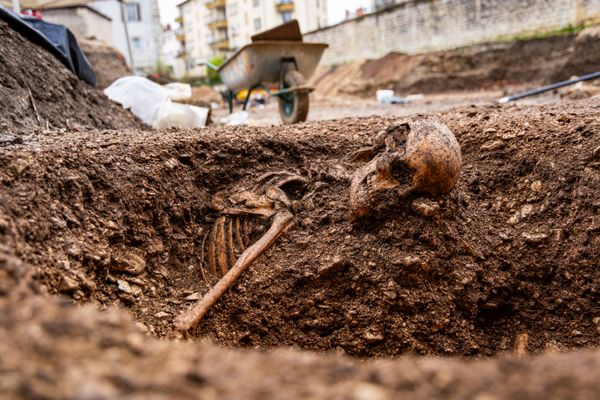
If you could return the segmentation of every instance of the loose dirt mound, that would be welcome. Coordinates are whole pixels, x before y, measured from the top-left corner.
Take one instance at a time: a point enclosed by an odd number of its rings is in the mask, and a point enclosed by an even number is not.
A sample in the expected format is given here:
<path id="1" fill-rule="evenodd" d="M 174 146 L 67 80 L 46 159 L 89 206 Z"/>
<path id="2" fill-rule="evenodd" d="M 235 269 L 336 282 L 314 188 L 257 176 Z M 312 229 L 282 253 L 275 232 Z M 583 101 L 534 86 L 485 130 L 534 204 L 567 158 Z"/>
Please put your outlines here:
<path id="1" fill-rule="evenodd" d="M 512 349 L 516 335 L 528 333 L 531 351 L 598 346 L 600 263 L 599 207 L 600 125 L 598 99 L 558 106 L 464 108 L 441 114 L 462 145 L 464 168 L 457 190 L 427 206 L 435 211 L 433 217 L 420 215 L 420 199 L 414 199 L 364 227 L 349 224 L 347 204 L 349 178 L 358 165 L 350 161 L 350 154 L 369 143 L 373 136 L 393 121 L 379 118 L 354 119 L 272 128 L 227 128 L 222 130 L 106 133 L 102 135 L 68 133 L 63 136 L 46 136 L 24 146 L 8 147 L 0 156 L 0 238 L 17 256 L 38 268 L 38 279 L 51 292 L 67 293 L 78 301 L 125 305 L 148 330 L 158 335 L 173 335 L 172 318 L 208 289 L 199 272 L 202 241 L 217 217 L 211 206 L 215 193 L 250 184 L 266 172 L 290 170 L 307 177 L 314 200 L 297 209 L 296 226 L 253 266 L 208 315 L 197 335 L 211 337 L 224 345 L 269 347 L 288 344 L 308 349 L 337 350 L 360 356 L 395 355 L 411 352 L 426 354 L 491 355 Z M 253 219 L 251 236 L 257 239 L 268 223 Z"/>
<path id="2" fill-rule="evenodd" d="M 206 107 L 210 108 L 212 103 L 217 103 L 219 106 L 224 104 L 222 96 L 216 90 L 209 86 L 200 86 L 198 87 L 192 87 L 192 97 L 189 99 L 179 100 L 178 102 L 189 104 L 201 107 Z"/>
<path id="3" fill-rule="evenodd" d="M 460 90 L 474 90 L 506 87 L 512 85 L 539 85 L 566 79 L 573 75 L 582 75 L 600 70 L 600 53 L 597 26 L 585 30 L 576 35 L 567 35 L 513 42 L 484 44 L 453 50 L 417 55 L 409 55 L 398 53 L 391 53 L 379 59 L 362 61 L 344 65 L 320 69 L 312 83 L 317 83 L 317 93 L 327 96 L 342 94 L 365 96 L 372 97 L 376 89 L 393 89 L 399 93 L 406 94 L 418 92 L 429 93 Z"/>
<path id="4" fill-rule="evenodd" d="M 556 71 L 552 77 L 554 81 L 558 81 L 568 79 L 572 76 L 577 75 L 582 75 L 595 72 L 600 71 L 600 26 L 585 29 L 578 34 L 574 43 L 571 49 L 568 61 L 562 69 Z"/>
<path id="5" fill-rule="evenodd" d="M 97 88 L 102 89 L 108 87 L 111 83 L 120 78 L 126 76 L 131 75 L 131 71 L 126 64 L 124 56 L 112 47 L 98 40 L 80 39 L 79 43 L 83 51 L 93 67 L 97 81 Z"/>
<path id="6" fill-rule="evenodd" d="M 33 133 L 36 128 L 46 128 L 47 124 L 52 128 L 82 127 L 99 129 L 142 128 L 142 124 L 130 113 L 106 98 L 103 93 L 79 80 L 48 52 L 24 39 L 4 22 L 0 22 L 0 110 L 0 125 L 1 135 L 13 134 L 20 135 Z"/>

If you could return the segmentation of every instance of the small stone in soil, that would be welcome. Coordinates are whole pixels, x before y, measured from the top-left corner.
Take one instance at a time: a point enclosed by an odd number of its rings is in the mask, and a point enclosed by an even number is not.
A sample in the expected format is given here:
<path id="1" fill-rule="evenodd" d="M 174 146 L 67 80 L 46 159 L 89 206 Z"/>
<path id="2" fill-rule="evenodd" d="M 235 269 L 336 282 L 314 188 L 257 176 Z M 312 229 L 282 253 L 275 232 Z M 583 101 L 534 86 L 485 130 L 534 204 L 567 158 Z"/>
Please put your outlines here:
<path id="1" fill-rule="evenodd" d="M 350 262 L 338 256 L 335 256 L 332 262 L 327 265 L 320 268 L 317 273 L 319 277 L 321 277 L 341 272 L 345 270 L 352 265 Z"/>
<path id="2" fill-rule="evenodd" d="M 162 318 L 169 317 L 170 315 L 169 313 L 162 311 L 160 311 L 158 312 L 157 313 L 153 315 L 158 318 Z"/>
<path id="3" fill-rule="evenodd" d="M 412 209 L 416 212 L 425 217 L 431 217 L 435 215 L 439 212 L 440 208 L 439 204 L 430 200 L 426 199 L 419 199 L 412 202 Z"/>
<path id="4" fill-rule="evenodd" d="M 66 293 L 71 292 L 79 288 L 79 282 L 78 282 L 74 279 L 68 276 L 63 276 L 61 284 L 59 290 L 62 293 Z"/>
<path id="5" fill-rule="evenodd" d="M 196 301 L 201 299 L 202 297 L 202 296 L 199 292 L 195 292 L 189 295 L 184 299 L 187 301 Z"/>
<path id="6" fill-rule="evenodd" d="M 137 296 L 137 295 L 141 294 L 141 290 L 138 286 L 131 284 L 128 282 L 124 280 L 117 280 L 118 289 L 125 293 L 130 294 Z"/>
<path id="7" fill-rule="evenodd" d="M 125 252 L 125 253 L 114 256 L 112 260 L 110 269 L 114 271 L 127 273 L 133 275 L 139 275 L 144 271 L 146 266 L 146 262 L 143 258 L 136 254 L 132 252 Z"/>
<path id="8" fill-rule="evenodd" d="M 524 232 L 523 231 L 522 236 L 525 240 L 526 243 L 533 244 L 538 244 L 544 241 L 548 238 L 548 235 L 544 233 L 530 233 Z"/>

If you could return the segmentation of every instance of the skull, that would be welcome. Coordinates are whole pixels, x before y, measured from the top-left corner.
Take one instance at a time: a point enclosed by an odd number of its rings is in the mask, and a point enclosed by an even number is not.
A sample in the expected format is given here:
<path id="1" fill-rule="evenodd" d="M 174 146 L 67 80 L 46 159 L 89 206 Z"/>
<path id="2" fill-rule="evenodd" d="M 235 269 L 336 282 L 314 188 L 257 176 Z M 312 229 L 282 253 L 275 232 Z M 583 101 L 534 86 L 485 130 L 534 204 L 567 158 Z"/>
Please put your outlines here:
<path id="1" fill-rule="evenodd" d="M 460 146 L 450 129 L 435 117 L 418 116 L 416 117 L 403 119 L 389 127 L 376 138 L 373 147 L 360 153 L 372 159 L 353 173 L 350 190 L 350 203 L 351 219 L 355 221 L 412 194 L 421 194 L 433 197 L 451 192 L 458 180 L 461 167 L 461 157 Z"/>

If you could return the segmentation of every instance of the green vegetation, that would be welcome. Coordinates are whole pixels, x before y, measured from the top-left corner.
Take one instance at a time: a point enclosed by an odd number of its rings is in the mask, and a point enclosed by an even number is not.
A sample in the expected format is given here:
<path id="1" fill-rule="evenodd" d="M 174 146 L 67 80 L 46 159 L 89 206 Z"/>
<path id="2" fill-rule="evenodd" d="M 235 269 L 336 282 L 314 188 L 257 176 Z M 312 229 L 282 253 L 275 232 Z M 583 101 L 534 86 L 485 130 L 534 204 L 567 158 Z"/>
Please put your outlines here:
<path id="1" fill-rule="evenodd" d="M 588 26 L 584 24 L 574 25 L 569 24 L 569 25 L 556 29 L 544 31 L 524 32 L 519 34 L 513 35 L 507 35 L 496 38 L 493 42 L 507 42 L 522 41 L 540 39 L 551 37 L 572 35 L 577 33 L 581 31 Z"/>
<path id="2" fill-rule="evenodd" d="M 221 79 L 219 75 L 216 71 L 214 71 L 207 67 L 207 74 L 208 80 L 210 85 L 214 85 L 222 83 Z M 216 67 L 221 66 L 225 61 L 226 60 L 222 57 L 214 57 L 208 62 L 211 64 Z"/>

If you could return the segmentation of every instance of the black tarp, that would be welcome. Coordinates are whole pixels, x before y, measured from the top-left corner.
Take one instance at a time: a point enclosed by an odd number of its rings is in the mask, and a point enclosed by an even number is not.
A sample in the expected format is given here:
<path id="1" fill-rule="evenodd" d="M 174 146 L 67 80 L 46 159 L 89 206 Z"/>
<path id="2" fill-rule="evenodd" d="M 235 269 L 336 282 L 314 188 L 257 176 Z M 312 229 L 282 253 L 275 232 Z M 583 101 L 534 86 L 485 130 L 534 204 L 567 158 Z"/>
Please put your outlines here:
<path id="1" fill-rule="evenodd" d="M 93 86 L 96 86 L 96 78 L 92 67 L 79 46 L 75 37 L 69 29 L 62 25 L 50 23 L 36 18 L 23 15 L 19 15 L 1 6 L 0 7 L 0 19 L 8 23 L 11 28 L 33 43 L 44 48 L 57 58 L 70 70 L 82 80 Z"/>

